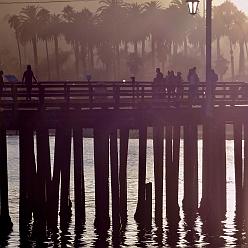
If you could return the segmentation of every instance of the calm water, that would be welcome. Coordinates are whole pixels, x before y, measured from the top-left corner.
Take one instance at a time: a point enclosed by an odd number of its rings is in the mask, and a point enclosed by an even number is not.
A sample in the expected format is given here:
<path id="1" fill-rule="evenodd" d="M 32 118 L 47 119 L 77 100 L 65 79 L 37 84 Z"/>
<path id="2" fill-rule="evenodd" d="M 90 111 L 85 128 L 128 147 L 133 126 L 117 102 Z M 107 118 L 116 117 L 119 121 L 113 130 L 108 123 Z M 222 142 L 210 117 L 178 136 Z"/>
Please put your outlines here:
<path id="1" fill-rule="evenodd" d="M 204 224 L 198 216 L 192 228 L 189 227 L 184 218 L 183 212 L 181 210 L 181 220 L 177 228 L 171 229 L 167 224 L 165 216 L 162 232 L 157 231 L 154 223 L 151 230 L 138 230 L 137 225 L 133 218 L 136 207 L 137 199 L 138 148 L 138 140 L 133 139 L 129 141 L 128 168 L 128 223 L 126 229 L 118 243 L 114 243 L 110 229 L 107 237 L 98 237 L 94 231 L 94 178 L 93 155 L 93 139 L 84 139 L 84 154 L 86 194 L 86 223 L 84 232 L 76 235 L 74 229 L 74 216 L 67 232 L 59 232 L 57 236 L 51 236 L 42 245 L 38 245 L 32 239 L 32 237 L 20 237 L 19 230 L 18 221 L 19 171 L 19 159 L 18 138 L 11 136 L 8 140 L 9 181 L 9 190 L 10 212 L 12 220 L 14 224 L 13 231 L 7 238 L 1 238 L 0 247 L 95 247 L 126 247 L 150 247 L 154 246 L 181 247 L 233 247 L 248 246 L 246 238 L 246 234 L 242 227 L 238 228 L 235 219 L 235 196 L 234 173 L 233 150 L 233 141 L 227 141 L 227 210 L 226 219 L 222 224 L 221 230 L 216 234 L 214 233 L 210 235 L 205 232 Z M 148 140 L 147 155 L 147 181 L 153 182 L 153 147 L 152 140 Z M 183 192 L 183 161 L 180 159 L 180 166 L 179 191 L 179 205 L 182 206 Z M 200 166 L 199 171 L 199 200 L 201 195 L 201 164 L 202 142 L 199 140 L 199 162 Z M 71 192 L 71 198 L 73 202 L 73 171 L 72 169 Z M 51 137 L 51 153 L 53 153 L 54 147 L 54 137 Z M 181 141 L 181 158 L 183 157 L 183 145 Z M 165 205 L 165 195 L 164 197 L 164 207 Z"/>

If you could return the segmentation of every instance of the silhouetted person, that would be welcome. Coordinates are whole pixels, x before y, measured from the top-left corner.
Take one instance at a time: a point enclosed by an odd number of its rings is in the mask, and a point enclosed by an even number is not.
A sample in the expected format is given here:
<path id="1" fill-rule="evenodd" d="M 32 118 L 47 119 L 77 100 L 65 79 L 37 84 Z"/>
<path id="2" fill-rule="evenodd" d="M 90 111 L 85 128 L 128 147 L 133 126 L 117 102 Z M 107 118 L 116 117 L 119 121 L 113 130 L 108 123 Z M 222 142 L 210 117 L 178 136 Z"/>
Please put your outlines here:
<path id="1" fill-rule="evenodd" d="M 177 98 L 182 98 L 183 94 L 183 87 L 182 82 L 183 84 L 182 74 L 181 72 L 177 72 L 177 75 L 175 77 L 176 90 L 176 94 Z"/>
<path id="2" fill-rule="evenodd" d="M 189 95 L 191 99 L 192 100 L 196 99 L 197 95 L 197 85 L 198 85 L 200 81 L 196 71 L 196 67 L 192 67 L 194 68 L 190 69 L 188 74 L 187 78 L 189 82 Z"/>
<path id="3" fill-rule="evenodd" d="M 28 65 L 26 70 L 23 75 L 22 82 L 25 83 L 25 84 L 27 88 L 27 95 L 26 99 L 29 100 L 31 100 L 31 95 L 32 85 L 33 79 L 37 84 L 37 80 L 36 77 L 35 77 L 31 67 L 31 65 Z"/>
<path id="4" fill-rule="evenodd" d="M 174 97 L 175 93 L 176 85 L 175 87 L 176 81 L 176 79 L 174 71 L 168 71 L 168 73 L 166 77 L 167 90 L 168 98 L 171 99 L 169 98 Z"/>
<path id="5" fill-rule="evenodd" d="M 215 73 L 214 69 L 211 69 L 209 79 L 210 77 L 210 83 L 209 81 L 210 85 L 210 90 L 211 96 L 213 99 L 215 92 L 216 84 L 218 80 L 218 76 L 217 73 Z"/>
<path id="6" fill-rule="evenodd" d="M 163 79 L 163 74 L 160 70 L 160 68 L 156 68 L 156 77 L 154 79 L 154 86 L 156 87 L 153 87 L 153 92 L 154 96 L 152 97 L 160 98 L 163 88 L 162 85 L 163 81 L 164 77 Z"/>
<path id="7" fill-rule="evenodd" d="M 160 70 L 160 68 L 156 68 L 156 78 L 155 79 L 159 80 L 163 80 L 163 74 Z"/>

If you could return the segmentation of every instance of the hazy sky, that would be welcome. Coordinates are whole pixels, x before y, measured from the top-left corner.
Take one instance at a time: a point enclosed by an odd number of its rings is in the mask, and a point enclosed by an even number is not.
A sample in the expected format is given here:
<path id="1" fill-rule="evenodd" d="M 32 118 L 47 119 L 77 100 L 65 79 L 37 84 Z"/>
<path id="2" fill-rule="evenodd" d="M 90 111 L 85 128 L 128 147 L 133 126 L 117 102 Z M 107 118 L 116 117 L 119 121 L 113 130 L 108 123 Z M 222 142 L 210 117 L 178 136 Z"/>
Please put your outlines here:
<path id="1" fill-rule="evenodd" d="M 93 9 L 97 8 L 99 5 L 99 1 L 97 0 L 86 0 L 85 2 L 71 3 L 59 3 L 48 4 L 44 6 L 55 11 L 60 11 L 64 6 L 68 4 L 80 9 L 87 7 Z M 230 0 L 233 2 L 242 10 L 248 13 L 248 0 Z M 1 10 L 11 10 L 11 12 L 17 10 L 15 9 L 20 9 L 25 5 L 18 4 L 16 5 L 1 5 Z M 169 4 L 171 0 L 160 0 L 160 1 L 165 7 Z M 151 1 L 149 0 L 125 0 L 128 2 L 138 2 L 143 3 L 141 2 Z M 213 0 L 213 4 L 217 5 L 220 4 L 226 0 Z M 0 4 L 2 2 L 10 2 L 14 0 L 12 0 L 0 0 Z M 15 0 L 16 1 L 21 2 L 26 0 Z M 200 0 L 202 5 L 202 4 L 204 0 L 202 0 Z M 201 10 L 202 8 L 203 7 L 201 5 Z M 37 0 L 33 0 L 31 1 L 35 1 Z M 39 1 L 43 1 L 45 0 L 41 0 Z M 205 0 L 205 1 L 209 1 L 207 0 Z"/>

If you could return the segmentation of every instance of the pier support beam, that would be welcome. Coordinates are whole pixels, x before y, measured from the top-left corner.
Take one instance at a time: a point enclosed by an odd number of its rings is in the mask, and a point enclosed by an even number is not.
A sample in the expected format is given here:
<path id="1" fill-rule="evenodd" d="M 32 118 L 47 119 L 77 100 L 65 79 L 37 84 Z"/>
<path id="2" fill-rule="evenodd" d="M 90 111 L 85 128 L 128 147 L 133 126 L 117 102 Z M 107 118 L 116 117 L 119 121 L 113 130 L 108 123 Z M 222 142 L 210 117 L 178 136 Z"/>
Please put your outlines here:
<path id="1" fill-rule="evenodd" d="M 166 127 L 166 215 L 168 220 L 179 221 L 180 217 L 179 216 L 178 193 L 178 185 L 179 167 L 179 163 L 180 141 L 180 126 L 175 126 L 173 127 L 169 125 L 167 126 Z"/>
<path id="2" fill-rule="evenodd" d="M 120 190 L 120 211 L 121 221 L 122 225 L 125 225 L 127 221 L 127 163 L 128 149 L 129 133 L 129 129 L 125 128 L 121 128 L 123 129 L 120 129 L 120 166 L 119 170 Z"/>
<path id="3" fill-rule="evenodd" d="M 184 191 L 183 208 L 186 214 L 195 214 L 198 208 L 198 132 L 197 125 L 187 125 L 185 126 L 184 127 Z"/>
<path id="4" fill-rule="evenodd" d="M 77 127 L 73 129 L 73 138 L 74 160 L 74 175 L 75 205 L 75 224 L 76 228 L 81 228 L 81 225 L 85 223 L 85 190 L 84 173 L 83 152 L 83 140 L 82 129 Z"/>
<path id="5" fill-rule="evenodd" d="M 110 227 L 109 208 L 109 135 L 107 131 L 102 128 L 94 128 L 94 151 L 95 173 L 95 225 L 97 232 L 101 233 L 106 231 Z"/>
<path id="6" fill-rule="evenodd" d="M 245 122 L 244 125 L 244 174 L 243 181 L 244 179 L 243 188 L 243 209 L 247 209 L 248 205 L 248 122 Z M 248 219 L 248 215 L 247 211 L 244 211 L 244 216 L 247 224 Z"/>
<path id="7" fill-rule="evenodd" d="M 203 137 L 204 138 L 203 143 L 203 190 L 200 211 L 202 218 L 208 220 L 209 225 L 213 228 L 225 217 L 226 207 L 226 166 L 225 161 L 226 163 L 225 144 L 225 128 L 224 124 L 214 120 L 210 119 L 205 125 L 203 129 L 204 132 Z"/>
<path id="8" fill-rule="evenodd" d="M 155 191 L 155 222 L 157 226 L 162 226 L 163 220 L 163 160 L 164 140 L 164 127 L 162 126 L 157 126 L 153 128 L 153 139 L 154 159 L 154 171 Z"/>
<path id="9" fill-rule="evenodd" d="M 67 226 L 72 214 L 71 210 L 72 206 L 70 198 L 70 172 L 71 152 L 71 129 L 69 128 L 65 128 L 63 134 L 64 141 L 63 144 L 63 153 L 59 154 L 62 158 L 61 163 L 61 187 L 60 208 L 60 223 L 61 227 Z"/>
<path id="10" fill-rule="evenodd" d="M 237 122 L 235 123 L 234 124 L 234 153 L 235 173 L 235 179 L 236 199 L 236 211 L 240 211 L 242 206 L 242 195 L 243 197 L 242 191 L 243 185 L 242 187 L 243 176 L 243 172 L 242 153 L 242 124 L 241 122 Z"/>
<path id="11" fill-rule="evenodd" d="M 119 196 L 120 192 L 119 187 L 119 178 L 118 153 L 117 134 L 117 129 L 113 130 L 110 136 L 110 150 L 111 170 L 111 182 L 112 202 L 112 219 L 113 231 L 119 231 L 120 227 L 120 200 Z"/>
<path id="12" fill-rule="evenodd" d="M 51 210 L 49 215 L 50 223 L 51 227 L 56 230 L 57 229 L 58 217 L 59 198 L 60 176 L 61 178 L 61 197 L 60 208 L 61 224 L 64 225 L 67 221 L 71 214 L 70 209 L 69 190 L 70 168 L 71 139 L 71 129 L 66 127 L 56 127 L 55 144 L 54 161 L 53 176 L 51 186 L 51 200 L 50 204 Z"/>
<path id="13" fill-rule="evenodd" d="M 46 128 L 40 128 L 36 131 L 37 149 L 37 180 L 36 197 L 35 216 L 34 214 L 35 221 L 35 225 L 38 235 L 46 236 L 46 225 L 49 217 L 48 212 L 50 211 L 49 204 L 48 206 L 50 200 L 51 174 L 50 150 L 49 139 L 49 130 Z"/>
<path id="14" fill-rule="evenodd" d="M 137 222 L 140 222 L 145 221 L 144 218 L 145 197 L 146 173 L 146 159 L 147 139 L 147 127 L 143 127 L 139 129 L 139 163 L 138 190 L 138 201 L 136 211 L 134 217 Z"/>
<path id="15" fill-rule="evenodd" d="M 20 149 L 19 147 L 20 157 L 20 198 L 19 211 L 20 219 L 19 217 L 20 225 L 20 229 L 25 228 L 27 224 L 31 221 L 32 215 L 33 210 L 34 212 L 35 198 L 35 190 L 37 186 L 36 175 L 36 168 L 34 152 L 34 144 L 33 129 L 29 127 L 27 128 L 20 128 L 19 135 L 19 143 Z"/>
<path id="16" fill-rule="evenodd" d="M 5 232 L 9 232 L 12 228 L 13 223 L 12 225 L 11 219 L 9 215 L 9 211 L 8 192 L 8 179 L 7 158 L 7 149 L 6 134 L 6 130 L 4 129 L 0 129 L 0 231 L 1 233 Z"/>

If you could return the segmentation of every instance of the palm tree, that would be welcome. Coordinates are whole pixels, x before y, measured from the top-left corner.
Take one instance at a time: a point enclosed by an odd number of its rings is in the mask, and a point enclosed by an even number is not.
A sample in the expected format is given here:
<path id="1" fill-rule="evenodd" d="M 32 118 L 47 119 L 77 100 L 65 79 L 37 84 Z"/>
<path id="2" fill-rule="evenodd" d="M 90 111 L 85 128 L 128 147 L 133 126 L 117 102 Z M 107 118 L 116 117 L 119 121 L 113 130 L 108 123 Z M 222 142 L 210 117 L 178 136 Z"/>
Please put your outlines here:
<path id="1" fill-rule="evenodd" d="M 19 16 L 15 15 L 11 15 L 8 21 L 8 22 L 11 28 L 13 28 L 15 32 L 15 34 L 17 45 L 18 50 L 19 64 L 19 73 L 21 77 L 22 69 L 22 59 L 20 47 L 20 28 L 21 24 Z"/>
<path id="2" fill-rule="evenodd" d="M 99 25 L 99 29 L 102 35 L 102 40 L 100 43 L 104 42 L 105 43 L 110 43 L 110 47 L 112 48 L 115 55 L 115 60 L 112 65 L 114 77 L 115 79 L 119 76 L 120 72 L 120 48 L 121 42 L 126 39 L 125 35 L 126 35 L 125 27 L 127 13 L 126 10 L 126 4 L 121 0 L 103 0 L 99 3 L 103 5 L 97 10 Z"/>
<path id="3" fill-rule="evenodd" d="M 230 51 L 231 71 L 232 78 L 234 81 L 235 74 L 234 61 L 233 48 L 233 44 L 234 44 L 238 41 L 237 38 L 237 30 L 239 30 L 240 31 L 246 20 L 246 18 L 245 14 L 238 10 L 237 8 L 233 3 L 229 1 L 225 1 L 224 3 L 217 7 L 216 7 L 215 11 L 216 15 L 215 20 L 215 25 L 220 27 L 219 32 L 219 33 L 215 35 L 220 37 L 222 33 L 223 34 L 229 38 Z M 240 56 L 241 54 L 240 63 L 240 70 L 242 73 L 243 69 L 243 58 L 242 58 L 244 51 L 243 52 L 244 36 L 240 41 L 240 47 L 241 51 Z M 243 36 L 242 35 L 239 31 L 239 35 Z M 218 55 L 220 55 L 220 52 L 218 52 Z M 219 45 L 216 46 L 219 47 Z"/>
<path id="4" fill-rule="evenodd" d="M 195 19 L 195 23 L 189 31 L 188 34 L 188 42 L 194 46 L 194 49 L 199 49 L 200 51 L 201 57 L 204 58 L 205 54 L 205 50 L 204 50 L 206 38 L 205 37 L 206 33 L 205 32 L 205 20 L 204 18 L 200 16 L 196 16 Z"/>
<path id="5" fill-rule="evenodd" d="M 39 13 L 41 9 L 39 7 L 32 5 L 31 5 L 22 9 L 19 16 L 21 23 L 21 28 L 20 26 L 21 31 L 21 35 L 23 40 L 31 41 L 33 48 L 34 62 L 34 66 L 36 74 L 38 74 L 38 59 L 37 42 L 38 34 L 40 26 Z"/>
<path id="6" fill-rule="evenodd" d="M 44 41 L 45 43 L 46 54 L 47 68 L 48 76 L 48 80 L 51 80 L 51 76 L 50 61 L 48 47 L 48 41 L 51 40 L 50 24 L 51 20 L 50 12 L 46 9 L 41 9 L 39 13 L 40 28 L 38 36 L 38 38 Z"/>
<path id="7" fill-rule="evenodd" d="M 50 28 L 51 32 L 51 36 L 54 42 L 55 55 L 55 59 L 56 75 L 57 80 L 60 80 L 60 65 L 59 48 L 59 36 L 61 35 L 62 29 L 62 22 L 61 15 L 59 14 L 52 14 L 51 17 Z"/>
<path id="8" fill-rule="evenodd" d="M 152 67 L 154 67 L 155 63 L 155 49 L 157 37 L 160 36 L 160 25 L 163 25 L 162 17 L 162 8 L 160 2 L 156 1 L 149 1 L 151 2 L 146 2 L 144 5 L 144 22 L 146 23 L 147 29 L 148 30 L 149 30 L 151 42 L 152 63 Z"/>
<path id="9" fill-rule="evenodd" d="M 147 33 L 145 29 L 145 25 L 143 23 L 143 14 L 144 6 L 141 4 L 136 3 L 132 3 L 127 5 L 127 19 L 126 17 L 127 22 L 126 25 L 130 28 L 126 29 L 127 33 L 126 36 L 134 45 L 134 51 L 136 58 L 138 55 L 138 42 L 143 41 L 146 39 Z M 144 54 L 143 47 L 142 49 L 142 50 Z"/>

